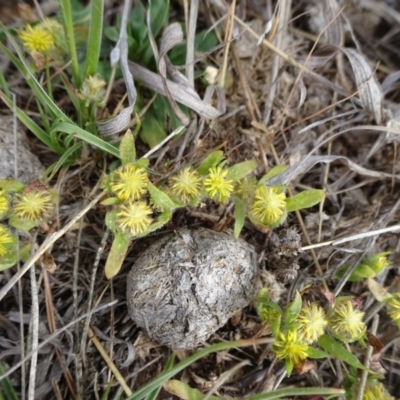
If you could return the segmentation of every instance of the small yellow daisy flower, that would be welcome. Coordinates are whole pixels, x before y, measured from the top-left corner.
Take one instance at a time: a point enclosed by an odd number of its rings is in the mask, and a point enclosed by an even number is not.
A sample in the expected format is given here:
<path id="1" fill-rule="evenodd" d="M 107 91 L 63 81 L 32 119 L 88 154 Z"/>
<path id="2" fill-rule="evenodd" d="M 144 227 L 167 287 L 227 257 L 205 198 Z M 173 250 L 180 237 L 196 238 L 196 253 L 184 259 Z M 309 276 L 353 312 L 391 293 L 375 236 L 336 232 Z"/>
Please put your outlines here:
<path id="1" fill-rule="evenodd" d="M 9 200 L 4 190 L 0 190 L 0 218 L 1 218 L 5 215 L 6 215 L 9 209 Z"/>
<path id="2" fill-rule="evenodd" d="M 42 222 L 51 216 L 55 207 L 55 203 L 54 194 L 46 188 L 40 190 L 32 189 L 28 187 L 23 193 L 16 196 L 14 200 L 12 209 L 15 216 L 21 220 L 24 221 L 37 224 Z"/>
<path id="3" fill-rule="evenodd" d="M 172 195 L 185 204 L 188 204 L 199 196 L 201 192 L 202 184 L 201 178 L 199 174 L 194 170 L 189 167 L 182 170 L 175 176 L 170 179 L 170 191 Z"/>
<path id="4" fill-rule="evenodd" d="M 5 227 L 2 225 L 0 225 L 0 257 L 4 256 L 8 253 L 10 245 L 15 241 L 15 239 L 10 230 Z"/>
<path id="5" fill-rule="evenodd" d="M 364 322 L 362 321 L 364 313 L 354 308 L 353 304 L 349 299 L 338 303 L 329 315 L 329 327 L 334 335 L 340 340 L 344 342 L 353 342 L 358 340 L 366 333 L 366 327 Z"/>
<path id="6" fill-rule="evenodd" d="M 273 350 L 279 360 L 287 359 L 294 365 L 298 364 L 307 358 L 307 352 L 308 346 L 302 343 L 298 337 L 296 331 L 289 331 L 286 336 L 281 332 L 279 333 L 278 338 L 273 345 Z"/>
<path id="7" fill-rule="evenodd" d="M 149 181 L 147 173 L 144 168 L 139 168 L 130 164 L 127 164 L 120 168 L 119 170 L 115 171 L 112 178 L 111 189 L 118 198 L 123 201 L 139 199 L 142 195 L 146 193 L 148 181 Z"/>
<path id="8" fill-rule="evenodd" d="M 31 25 L 27 25 L 19 34 L 22 43 L 26 50 L 30 52 L 37 52 L 43 54 L 48 53 L 50 49 L 54 46 L 54 37 L 47 29 L 40 25 L 37 25 L 33 27 Z"/>
<path id="9" fill-rule="evenodd" d="M 208 196 L 213 199 L 217 200 L 221 202 L 225 202 L 229 198 L 232 193 L 234 188 L 232 180 L 226 178 L 227 173 L 228 175 L 228 170 L 224 170 L 220 167 L 216 167 L 214 168 L 210 168 L 209 173 L 207 177 L 204 181 L 205 190 Z"/>
<path id="10" fill-rule="evenodd" d="M 124 232 L 128 233 L 133 236 L 137 236 L 145 232 L 153 220 L 148 216 L 152 214 L 152 209 L 143 201 L 137 201 L 135 202 L 131 202 L 125 205 L 121 205 L 116 213 L 116 222 L 118 227 Z"/>
<path id="11" fill-rule="evenodd" d="M 274 225 L 278 223 L 286 210 L 286 203 L 285 201 L 286 197 L 285 193 L 279 193 L 277 188 L 273 187 L 272 188 L 261 186 L 256 189 L 255 194 L 255 199 L 250 209 L 250 215 L 261 222 L 266 225 Z"/>
<path id="12" fill-rule="evenodd" d="M 386 300 L 385 302 L 388 315 L 390 316 L 399 328 L 400 330 L 400 292 L 398 292 L 393 295 Z"/>
<path id="13" fill-rule="evenodd" d="M 310 344 L 318 339 L 324 332 L 324 330 L 327 325 L 327 321 L 325 313 L 323 309 L 314 303 L 307 303 L 302 309 L 298 317 L 298 321 L 300 325 L 298 332 L 301 339 L 306 343 Z"/>
<path id="14" fill-rule="evenodd" d="M 375 380 L 373 381 L 369 381 L 366 386 L 363 397 L 363 400 L 394 400 L 394 398 L 390 395 L 386 389 L 383 384 Z"/>

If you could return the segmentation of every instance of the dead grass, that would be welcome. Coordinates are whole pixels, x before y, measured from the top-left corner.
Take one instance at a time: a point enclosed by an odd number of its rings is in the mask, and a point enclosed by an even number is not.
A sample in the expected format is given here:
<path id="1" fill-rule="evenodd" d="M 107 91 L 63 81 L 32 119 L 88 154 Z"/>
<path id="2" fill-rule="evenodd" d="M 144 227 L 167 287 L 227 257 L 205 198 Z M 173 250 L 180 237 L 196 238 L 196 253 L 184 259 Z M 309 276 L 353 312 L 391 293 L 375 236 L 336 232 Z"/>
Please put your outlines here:
<path id="1" fill-rule="evenodd" d="M 259 177 L 276 164 L 301 165 L 292 173 L 290 184 L 292 192 L 306 188 L 325 188 L 327 195 L 324 204 L 289 217 L 284 227 L 294 227 L 301 232 L 304 246 L 398 225 L 400 219 L 398 138 L 400 87 L 397 80 L 391 78 L 398 72 L 400 11 L 395 2 L 374 0 L 348 1 L 342 10 L 335 0 L 281 1 L 279 10 L 273 15 L 274 2 L 240 1 L 226 9 L 221 1 L 213 0 L 207 7 L 201 3 L 197 24 L 208 27 L 214 25 L 227 44 L 193 68 L 201 70 L 207 63 L 223 69 L 228 83 L 226 89 L 226 115 L 215 121 L 205 121 L 203 131 L 188 138 L 183 148 L 181 139 L 152 155 L 152 163 L 163 153 L 157 168 L 163 174 L 166 160 L 174 160 L 182 147 L 182 159 L 200 158 L 210 149 L 223 148 L 230 164 L 255 157 L 259 160 Z M 112 281 L 105 280 L 103 267 L 111 241 L 103 223 L 105 211 L 98 203 L 88 208 L 82 219 L 72 218 L 94 198 L 99 177 L 106 168 L 91 154 L 76 167 L 59 175 L 54 183 L 61 196 L 57 219 L 37 236 L 35 242 L 38 246 L 49 243 L 45 253 L 51 259 L 46 263 L 42 256 L 36 264 L 37 296 L 33 292 L 28 273 L 6 295 L 0 304 L 0 360 L 7 369 L 18 366 L 10 376 L 15 387 L 20 392 L 21 384 L 28 381 L 33 321 L 37 321 L 38 349 L 36 398 L 100 398 L 112 380 L 111 399 L 123 390 L 111 371 L 115 366 L 126 385 L 125 392 L 138 388 L 160 373 L 172 351 L 148 340 L 127 315 L 125 294 L 127 273 L 140 252 L 160 236 L 177 228 L 203 226 L 219 230 L 233 228 L 233 215 L 231 206 L 217 206 L 209 202 L 193 210 L 178 210 L 170 224 L 154 234 L 133 243 L 119 275 Z M 315 369 L 305 374 L 283 379 L 283 364 L 274 361 L 268 344 L 214 354 L 195 363 L 181 374 L 180 379 L 203 391 L 209 390 L 225 371 L 233 370 L 217 389 L 218 395 L 241 397 L 290 385 L 340 387 L 345 370 L 340 363 L 318 362 Z M 366 314 L 371 317 L 379 311 L 365 284 L 339 282 L 330 275 L 344 264 L 354 265 L 367 254 L 393 250 L 393 267 L 379 279 L 384 285 L 399 288 L 400 244 L 398 230 L 345 243 L 307 250 L 300 255 L 298 279 L 286 287 L 290 294 L 308 283 L 322 285 L 324 281 L 331 292 L 362 297 Z M 399 374 L 399 333 L 382 310 L 376 335 L 386 348 L 380 362 L 386 371 L 385 383 L 393 395 L 400 393 Z M 209 343 L 268 335 L 251 308 L 245 310 L 210 338 Z M 269 233 L 263 233 L 247 222 L 242 236 L 261 253 L 268 242 Z M 252 21 L 271 22 L 271 28 L 260 45 L 256 47 Z M 3 287 L 18 270 L 1 271 L 0 281 Z M 71 221 L 71 226 L 56 239 L 52 235 Z M 139 143 L 138 150 L 141 156 L 149 149 Z M 38 305 L 38 315 L 32 315 L 31 306 Z M 241 37 L 237 40 L 229 41 L 237 31 Z M 182 11 L 179 4 L 172 2 L 174 10 Z M 186 357 L 188 353 L 176 352 L 178 358 Z M 358 354 L 362 359 L 366 352 L 357 348 Z M 158 398 L 171 397 L 165 391 Z M 54 271 L 47 271 L 54 262 Z M 250 54 L 243 54 L 252 46 Z"/>

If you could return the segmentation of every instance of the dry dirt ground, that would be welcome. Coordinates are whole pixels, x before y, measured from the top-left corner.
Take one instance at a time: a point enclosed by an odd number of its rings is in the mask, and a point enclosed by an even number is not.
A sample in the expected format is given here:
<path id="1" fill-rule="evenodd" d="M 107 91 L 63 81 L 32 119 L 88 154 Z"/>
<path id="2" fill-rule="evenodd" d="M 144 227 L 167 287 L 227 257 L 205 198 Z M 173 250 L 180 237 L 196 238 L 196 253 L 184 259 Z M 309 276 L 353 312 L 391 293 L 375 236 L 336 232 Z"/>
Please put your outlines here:
<path id="1" fill-rule="evenodd" d="M 226 113 L 212 124 L 208 120 L 194 147 L 198 160 L 215 147 L 224 150 L 229 165 L 254 157 L 259 161 L 258 178 L 276 164 L 292 165 L 303 162 L 290 181 L 290 190 L 294 193 L 309 188 L 322 188 L 328 193 L 323 204 L 290 216 L 277 233 L 288 228 L 296 229 L 301 236 L 303 246 L 352 236 L 397 225 L 400 219 L 399 177 L 400 169 L 398 149 L 400 116 L 400 2 L 386 0 L 282 0 L 277 11 L 275 1 L 237 0 L 235 11 L 237 17 L 232 34 L 240 37 L 232 41 L 227 54 Z M 101 398 L 113 374 L 95 344 L 98 340 L 132 390 L 139 388 L 162 371 L 172 350 L 150 341 L 128 316 L 125 295 L 127 274 L 140 253 L 157 239 L 181 227 L 205 227 L 215 230 L 232 229 L 234 220 L 231 204 L 219 205 L 208 200 L 195 209 L 178 210 L 169 224 L 150 236 L 133 242 L 119 274 L 111 282 L 105 278 L 102 270 L 112 239 L 106 232 L 104 222 L 105 208 L 97 206 L 55 243 L 51 250 L 56 269 L 50 273 L 37 265 L 38 295 L 40 320 L 39 341 L 50 341 L 39 349 L 36 399 Z M 376 335 L 385 347 L 381 362 L 386 372 L 385 384 L 393 396 L 400 394 L 399 331 L 372 298 L 365 283 L 346 283 L 343 287 L 331 274 L 345 263 L 353 265 L 367 255 L 390 250 L 392 265 L 379 280 L 384 286 L 399 290 L 400 246 L 397 230 L 339 244 L 303 251 L 296 261 L 299 265 L 282 298 L 283 305 L 292 293 L 308 284 L 321 285 L 324 278 L 331 292 L 361 297 L 368 321 L 379 311 L 380 321 Z M 275 361 L 268 344 L 212 354 L 193 364 L 176 377 L 205 392 L 227 371 L 232 371 L 217 390 L 218 395 L 240 397 L 271 390 L 282 375 L 283 363 Z M 31 306 L 29 273 L 0 302 L 0 361 L 7 370 L 21 361 L 21 337 L 25 338 L 25 354 L 29 354 Z M 79 165 L 63 172 L 52 182 L 61 195 L 57 217 L 47 229 L 38 233 L 37 244 L 42 243 L 48 234 L 63 226 L 93 198 L 93 189 L 102 175 L 95 154 L 90 154 Z M 254 308 L 248 307 L 210 337 L 207 343 L 268 336 L 268 331 L 261 325 Z M 341 387 L 345 371 L 340 365 L 322 361 L 311 372 L 285 377 L 279 385 Z M 220 42 L 224 41 L 225 18 L 231 11 L 223 0 L 201 1 L 197 26 L 219 28 Z M 271 232 L 261 232 L 247 221 L 241 236 L 258 250 L 260 267 L 265 267 L 265 255 Z M 155 168 L 163 174 L 167 160 L 174 160 L 183 141 L 179 139 L 167 149 L 161 149 L 150 159 L 153 164 L 162 157 Z M 26 105 L 27 88 L 11 67 L 7 70 L 11 90 L 17 93 L 21 106 Z M 224 45 L 194 66 L 200 73 L 208 65 L 221 68 L 224 61 Z M 55 158 L 33 135 L 28 135 L 32 151 L 48 166 Z M 5 24 L 13 21 L 15 2 L 2 0 L 0 14 Z M 172 21 L 184 22 L 183 2 L 171 0 Z M 17 392 L 21 393 L 21 369 L 17 369 L 10 377 Z M 16 273 L 16 268 L 0 272 L 0 287 Z M 259 45 L 245 25 L 259 38 L 269 20 L 266 42 Z M 109 399 L 119 392 L 120 385 L 114 378 Z M 139 156 L 149 150 L 143 143 L 137 143 Z M 356 346 L 353 351 L 362 359 L 366 351 Z M 185 358 L 190 352 L 176 351 L 177 358 Z M 161 391 L 158 398 L 172 398 L 167 392 Z M 2 115 L 10 114 L 8 109 L 0 103 Z M 109 1 L 107 7 L 117 7 L 119 2 Z M 192 150 L 190 138 L 184 156 Z M 28 359 L 24 364 L 25 375 L 30 366 Z M 203 85 L 199 79 L 197 89 L 202 93 Z M 61 332 L 50 337 L 53 328 Z M 245 359 L 247 364 L 235 369 Z"/>

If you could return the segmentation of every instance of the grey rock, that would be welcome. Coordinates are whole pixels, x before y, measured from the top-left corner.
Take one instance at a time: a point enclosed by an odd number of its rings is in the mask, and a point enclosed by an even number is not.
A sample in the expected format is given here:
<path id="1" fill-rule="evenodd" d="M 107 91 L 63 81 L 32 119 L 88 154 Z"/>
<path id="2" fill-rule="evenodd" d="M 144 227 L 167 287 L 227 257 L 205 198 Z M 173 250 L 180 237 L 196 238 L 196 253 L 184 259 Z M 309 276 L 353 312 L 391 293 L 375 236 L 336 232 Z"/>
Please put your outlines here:
<path id="1" fill-rule="evenodd" d="M 18 123 L 17 136 L 17 141 L 16 152 L 15 147 L 13 117 L 10 115 L 0 115 L 0 178 L 6 179 L 15 177 L 14 174 L 15 156 L 17 153 L 17 158 L 18 174 L 17 179 L 24 183 L 29 183 L 42 177 L 45 171 L 44 167 L 36 156 L 30 151 L 28 143 L 24 133 L 21 128 L 20 122 Z"/>

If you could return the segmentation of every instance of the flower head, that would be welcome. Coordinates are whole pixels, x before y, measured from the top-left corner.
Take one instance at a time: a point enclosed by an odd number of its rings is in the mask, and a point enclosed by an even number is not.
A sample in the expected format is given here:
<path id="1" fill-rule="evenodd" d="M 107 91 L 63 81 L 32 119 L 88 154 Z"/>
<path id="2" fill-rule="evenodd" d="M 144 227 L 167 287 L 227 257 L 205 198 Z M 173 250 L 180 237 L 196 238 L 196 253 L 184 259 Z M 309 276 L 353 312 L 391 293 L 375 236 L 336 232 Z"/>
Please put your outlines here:
<path id="1" fill-rule="evenodd" d="M 35 25 L 33 28 L 31 25 L 27 25 L 19 34 L 22 43 L 26 50 L 30 52 L 37 52 L 43 54 L 48 53 L 50 49 L 54 46 L 54 37 L 46 28 L 41 25 Z"/>
<path id="2" fill-rule="evenodd" d="M 308 346 L 302 343 L 298 337 L 296 331 L 289 331 L 286 335 L 281 332 L 278 335 L 278 339 L 274 342 L 273 349 L 278 359 L 282 360 L 287 359 L 294 365 L 299 364 L 303 360 L 307 359 L 307 354 Z"/>
<path id="3" fill-rule="evenodd" d="M 39 184 L 39 186 L 35 185 L 26 187 L 23 192 L 15 197 L 12 208 L 15 216 L 20 220 L 31 223 L 38 224 L 50 217 L 54 210 L 55 206 L 55 198 L 54 193 L 48 187 Z"/>
<path id="4" fill-rule="evenodd" d="M 255 190 L 256 188 L 256 180 L 255 176 L 250 178 L 246 177 L 242 179 L 235 185 L 235 194 L 236 194 L 245 201 L 249 201 L 253 199 Z"/>
<path id="5" fill-rule="evenodd" d="M 221 202 L 225 202 L 229 198 L 233 191 L 233 181 L 225 178 L 228 173 L 228 170 L 224 170 L 220 167 L 216 167 L 214 168 L 210 168 L 209 173 L 204 182 L 205 190 L 208 196 L 213 199 L 217 200 Z"/>
<path id="6" fill-rule="evenodd" d="M 133 236 L 137 236 L 145 232 L 153 220 L 148 216 L 152 214 L 152 209 L 143 201 L 134 201 L 136 202 L 131 202 L 125 205 L 121 205 L 116 212 L 116 222 L 118 227 L 124 232 L 128 233 Z"/>
<path id="7" fill-rule="evenodd" d="M 303 341 L 309 344 L 316 341 L 324 332 L 324 330 L 327 325 L 327 321 L 325 313 L 323 309 L 314 303 L 307 303 L 302 309 L 297 319 L 300 324 L 299 331 L 298 330 L 299 335 Z"/>
<path id="8" fill-rule="evenodd" d="M 4 257 L 8 252 L 10 248 L 15 242 L 15 238 L 12 234 L 11 231 L 4 226 L 0 224 L 0 257 Z"/>
<path id="9" fill-rule="evenodd" d="M 362 321 L 364 313 L 354 308 L 353 303 L 349 300 L 345 300 L 340 302 L 339 301 L 329 315 L 329 326 L 333 334 L 340 340 L 344 342 L 352 342 L 360 339 L 366 333 L 366 327 L 364 322 Z"/>
<path id="10" fill-rule="evenodd" d="M 385 302 L 388 315 L 390 316 L 399 328 L 400 330 L 400 292 L 398 292 L 388 298 Z"/>
<path id="11" fill-rule="evenodd" d="M 280 193 L 276 187 L 271 187 L 259 186 L 255 192 L 255 198 L 253 203 L 250 209 L 250 216 L 251 216 L 265 225 L 272 226 L 276 224 L 280 221 L 286 210 L 285 193 Z"/>
<path id="12" fill-rule="evenodd" d="M 80 96 L 85 100 L 87 105 L 91 103 L 91 102 L 96 103 L 100 103 L 104 98 L 106 93 L 105 88 L 106 82 L 101 79 L 99 75 L 90 76 L 86 78 L 82 85 L 80 92 Z"/>
<path id="13" fill-rule="evenodd" d="M 147 189 L 148 177 L 147 173 L 144 168 L 139 168 L 131 164 L 127 164 L 118 170 L 114 172 L 112 179 L 111 185 L 111 189 L 119 199 L 125 201 L 130 200 L 134 200 L 139 199 L 142 195 L 146 193 Z"/>
<path id="14" fill-rule="evenodd" d="M 190 168 L 186 168 L 181 171 L 175 176 L 170 179 L 170 193 L 180 201 L 181 201 L 185 204 L 189 204 L 192 201 L 199 197 L 200 193 L 201 193 L 202 183 L 200 175 L 194 170 Z"/>
<path id="15" fill-rule="evenodd" d="M 374 380 L 370 381 L 368 381 L 364 392 L 363 399 L 364 400 L 394 400 L 394 398 L 390 395 L 386 389 L 383 384 L 378 381 Z"/>
<path id="16" fill-rule="evenodd" d="M 1 218 L 5 215 L 6 215 L 9 209 L 9 199 L 7 195 L 4 190 L 0 190 L 0 218 Z"/>

